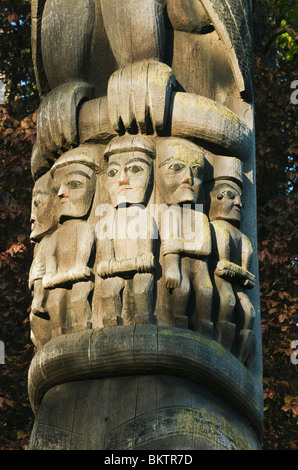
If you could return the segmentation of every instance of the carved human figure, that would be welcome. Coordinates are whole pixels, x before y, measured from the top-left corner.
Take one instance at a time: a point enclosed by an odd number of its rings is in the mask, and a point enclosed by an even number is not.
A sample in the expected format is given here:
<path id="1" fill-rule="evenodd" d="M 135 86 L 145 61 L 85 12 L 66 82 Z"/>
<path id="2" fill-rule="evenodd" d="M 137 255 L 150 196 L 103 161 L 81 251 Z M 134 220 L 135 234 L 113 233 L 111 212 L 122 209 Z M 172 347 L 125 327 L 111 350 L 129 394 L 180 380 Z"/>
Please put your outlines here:
<path id="1" fill-rule="evenodd" d="M 52 191 L 52 180 L 49 172 L 37 179 L 32 194 L 31 219 L 31 230 L 30 237 L 34 245 L 34 256 L 29 275 L 29 287 L 32 291 L 33 297 L 31 308 L 30 320 L 31 324 L 31 337 L 33 342 L 37 348 L 46 343 L 51 337 L 51 324 L 49 316 L 47 312 L 46 305 L 48 291 L 43 288 L 42 280 L 45 273 L 45 254 L 48 248 L 53 232 L 57 229 L 58 223 L 58 217 L 57 208 L 54 195 Z"/>
<path id="2" fill-rule="evenodd" d="M 66 332 L 90 327 L 91 310 L 88 298 L 93 287 L 92 274 L 90 264 L 94 252 L 95 242 L 95 234 L 94 229 L 87 221 L 94 195 L 96 182 L 94 146 L 86 146 L 70 150 L 61 156 L 52 167 L 51 172 L 53 179 L 53 189 L 58 201 L 59 227 L 52 238 L 46 257 L 46 273 L 43 279 L 44 288 L 50 289 L 49 311 L 53 324 L 53 335 L 62 334 Z"/>
<path id="3" fill-rule="evenodd" d="M 191 142 L 177 138 L 163 138 L 158 140 L 156 149 L 156 184 L 163 201 L 169 206 L 162 214 L 162 224 L 166 224 L 166 233 L 161 227 L 161 238 L 164 266 L 164 274 L 165 284 L 170 293 L 170 307 L 174 316 L 174 325 L 189 328 L 189 319 L 187 315 L 187 308 L 192 284 L 195 293 L 196 312 L 191 320 L 196 330 L 208 336 L 213 336 L 213 324 L 211 319 L 212 303 L 212 284 L 208 272 L 207 257 L 211 251 L 211 237 L 208 218 L 202 213 L 203 194 L 202 189 L 204 169 L 204 150 Z M 169 223 L 171 213 L 173 217 L 173 224 Z"/>
<path id="4" fill-rule="evenodd" d="M 226 349 L 231 350 L 235 337 L 236 332 L 239 332 L 237 353 L 240 360 L 247 363 L 251 360 L 254 350 L 255 334 L 251 331 L 255 315 L 255 310 L 245 290 L 254 287 L 255 283 L 254 275 L 249 271 L 253 252 L 251 243 L 247 236 L 240 231 L 243 206 L 242 189 L 242 163 L 236 159 L 220 157 L 223 159 L 221 176 L 213 182 L 213 186 L 210 192 L 210 202 L 209 215 L 212 229 L 214 278 L 219 297 L 219 311 L 216 326 L 218 334 L 218 340 Z"/>
<path id="5" fill-rule="evenodd" d="M 104 326 L 114 326 L 118 324 L 149 323 L 152 318 L 153 310 L 154 264 L 154 221 L 147 212 L 146 206 L 151 193 L 153 181 L 153 159 L 155 155 L 154 141 L 150 138 L 143 136 L 127 136 L 114 138 L 105 151 L 105 157 L 108 161 L 107 176 L 109 193 L 113 208 L 110 212 L 107 219 L 100 222 L 98 236 L 100 240 L 107 226 L 109 234 L 104 236 L 104 240 L 99 242 L 100 260 L 97 270 L 99 275 L 103 280 L 101 294 Z"/>

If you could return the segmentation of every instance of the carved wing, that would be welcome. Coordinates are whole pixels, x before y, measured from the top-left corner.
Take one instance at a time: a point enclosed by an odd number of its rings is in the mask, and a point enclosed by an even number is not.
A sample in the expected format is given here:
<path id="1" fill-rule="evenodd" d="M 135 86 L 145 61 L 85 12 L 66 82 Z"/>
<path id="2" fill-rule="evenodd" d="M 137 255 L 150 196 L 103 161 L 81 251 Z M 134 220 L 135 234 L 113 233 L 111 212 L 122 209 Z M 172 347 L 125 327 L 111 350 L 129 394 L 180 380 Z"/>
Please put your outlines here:
<path id="1" fill-rule="evenodd" d="M 249 12 L 251 8 L 251 0 L 201 0 L 202 4 L 209 16 L 219 36 L 225 45 L 229 52 L 232 68 L 241 93 L 243 93 L 247 99 L 251 99 L 252 95 L 252 79 L 251 72 L 252 68 L 251 27 L 249 20 L 250 17 Z"/>
<path id="2" fill-rule="evenodd" d="M 41 21 L 44 8 L 46 0 L 31 0 L 31 38 L 32 56 L 34 68 L 35 76 L 37 84 L 38 91 L 41 97 L 47 94 L 50 89 L 48 83 L 43 65 L 41 49 Z"/>

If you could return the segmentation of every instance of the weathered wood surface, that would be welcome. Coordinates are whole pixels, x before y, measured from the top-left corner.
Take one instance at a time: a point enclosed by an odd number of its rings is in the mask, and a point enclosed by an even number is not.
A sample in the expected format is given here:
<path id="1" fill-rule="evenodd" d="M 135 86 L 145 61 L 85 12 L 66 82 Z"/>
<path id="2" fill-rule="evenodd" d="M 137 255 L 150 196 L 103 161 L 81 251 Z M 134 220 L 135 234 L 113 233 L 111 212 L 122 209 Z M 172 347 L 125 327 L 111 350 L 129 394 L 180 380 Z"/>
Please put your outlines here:
<path id="1" fill-rule="evenodd" d="M 31 240 L 36 244 L 30 279 L 33 298 L 31 314 L 32 336 L 36 351 L 29 373 L 29 388 L 33 409 L 39 411 L 31 447 L 72 448 L 170 448 L 249 448 L 258 447 L 248 427 L 260 430 L 262 419 L 261 388 L 261 336 L 257 270 L 256 206 L 251 35 L 251 2 L 243 0 L 56 0 L 32 0 L 32 40 L 33 60 L 41 101 L 38 113 L 37 137 L 32 154 L 31 167 L 34 180 L 44 191 L 44 209 L 36 210 L 40 201 L 33 195 Z M 217 400 L 225 402 L 228 415 L 240 414 L 230 426 Z M 200 405 L 206 410 L 214 411 L 214 421 L 203 417 Z M 235 443 L 238 428 L 243 439 Z M 209 426 L 211 430 L 208 439 L 203 433 Z M 57 412 L 50 412 L 57 399 Z M 93 431 L 88 437 L 88 420 Z M 210 407 L 206 397 L 207 389 L 210 393 Z"/>
<path id="2" fill-rule="evenodd" d="M 247 428 L 238 414 L 231 410 L 227 411 L 226 405 L 204 388 L 189 381 L 165 375 L 140 375 L 136 377 L 124 377 L 71 383 L 52 388 L 46 395 L 36 420 L 31 439 L 30 450 L 98 450 L 169 450 L 259 450 L 259 445 L 255 433 Z"/>

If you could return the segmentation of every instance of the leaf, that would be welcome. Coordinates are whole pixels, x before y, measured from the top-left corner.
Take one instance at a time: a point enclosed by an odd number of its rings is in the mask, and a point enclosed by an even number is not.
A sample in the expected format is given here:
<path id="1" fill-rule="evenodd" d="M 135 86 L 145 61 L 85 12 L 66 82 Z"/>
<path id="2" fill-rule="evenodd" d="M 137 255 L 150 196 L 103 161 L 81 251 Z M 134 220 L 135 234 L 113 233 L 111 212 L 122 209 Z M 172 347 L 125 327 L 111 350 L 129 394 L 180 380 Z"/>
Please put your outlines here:
<path id="1" fill-rule="evenodd" d="M 17 439 L 24 439 L 28 437 L 28 434 L 26 432 L 22 431 L 18 431 L 17 434 Z"/>
<path id="2" fill-rule="evenodd" d="M 14 23 L 14 22 L 18 21 L 18 15 L 15 13 L 11 13 L 9 14 L 8 15 L 8 20 L 10 23 Z"/>
<path id="3" fill-rule="evenodd" d="M 5 398 L 4 397 L 4 401 L 8 406 L 13 407 L 14 407 L 16 403 L 12 400 Z"/>

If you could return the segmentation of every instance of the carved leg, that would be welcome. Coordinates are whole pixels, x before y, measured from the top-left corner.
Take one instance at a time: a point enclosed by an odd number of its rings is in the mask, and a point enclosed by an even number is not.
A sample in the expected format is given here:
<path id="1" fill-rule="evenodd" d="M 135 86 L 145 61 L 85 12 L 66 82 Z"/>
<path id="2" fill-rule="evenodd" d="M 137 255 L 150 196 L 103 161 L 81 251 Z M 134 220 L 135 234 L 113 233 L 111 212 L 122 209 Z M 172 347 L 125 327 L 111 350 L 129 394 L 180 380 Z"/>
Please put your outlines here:
<path id="1" fill-rule="evenodd" d="M 218 290 L 220 302 L 219 313 L 217 322 L 216 327 L 218 334 L 218 340 L 220 344 L 228 350 L 231 350 L 235 335 L 236 325 L 231 321 L 235 309 L 236 301 L 234 292 L 233 287 L 230 283 L 223 279 L 215 275 L 215 280 L 216 286 Z"/>
<path id="2" fill-rule="evenodd" d="M 214 334 L 214 325 L 212 321 L 212 310 L 213 292 L 213 288 L 211 280 L 209 275 L 208 266 L 206 262 L 201 260 L 194 261 L 195 273 L 193 280 L 193 284 L 196 295 L 196 313 L 193 319 L 195 330 L 204 335 L 212 338 Z"/>
<path id="3" fill-rule="evenodd" d="M 48 292 L 43 288 L 42 283 L 42 279 L 37 279 L 39 280 L 34 281 L 34 286 L 33 299 L 31 307 L 31 313 L 42 318 L 48 318 L 48 315 L 45 309 L 45 304 L 47 297 Z"/>
<path id="4" fill-rule="evenodd" d="M 104 23 L 110 45 L 119 68 L 109 79 L 108 90 L 108 105 L 110 122 L 116 131 L 121 133 L 125 130 L 133 133 L 138 129 L 149 134 L 158 129 L 163 129 L 169 111 L 171 91 L 175 83 L 175 78 L 171 69 L 163 62 L 166 38 L 164 19 L 164 8 L 167 0 L 101 0 L 101 4 Z"/>
<path id="5" fill-rule="evenodd" d="M 241 289 L 237 289 L 236 294 L 238 299 L 237 312 L 237 325 L 240 330 L 238 338 L 238 349 L 237 353 L 239 360 L 243 362 L 248 365 L 252 362 L 255 353 L 256 335 L 251 329 L 252 328 L 255 316 L 255 311 L 253 306 L 247 294 Z"/>
<path id="6" fill-rule="evenodd" d="M 135 324 L 149 324 L 152 313 L 154 311 L 153 298 L 154 276 L 150 273 L 144 273 L 140 274 L 138 273 L 134 276 L 133 283 L 133 288 L 135 304 L 136 309 L 135 316 Z"/>
<path id="7" fill-rule="evenodd" d="M 91 327 L 91 321 L 90 323 L 91 315 L 91 309 L 88 297 L 93 288 L 93 284 L 90 280 L 86 282 L 78 282 L 73 285 L 71 295 L 71 304 L 74 311 L 76 321 L 71 327 L 76 331 L 82 329 L 86 329 L 87 327 Z"/>
<path id="8" fill-rule="evenodd" d="M 52 337 L 67 333 L 66 332 L 66 328 L 68 308 L 68 301 L 69 293 L 67 289 L 61 288 L 56 288 L 49 291 L 47 305 L 47 309 L 53 326 L 52 333 Z"/>
<path id="9" fill-rule="evenodd" d="M 187 309 L 191 288 L 190 284 L 190 280 L 187 272 L 182 269 L 181 278 L 181 282 L 179 286 L 174 289 L 170 292 L 170 308 L 174 322 L 174 326 L 178 328 L 182 328 L 187 329 L 188 327 L 189 319 L 187 315 Z"/>
<path id="10" fill-rule="evenodd" d="M 121 295 L 125 285 L 125 281 L 119 277 L 116 277 L 105 279 L 102 285 L 101 295 L 103 316 L 103 324 L 105 327 L 116 326 L 120 323 L 121 319 L 122 307 L 122 300 Z"/>
<path id="11" fill-rule="evenodd" d="M 30 337 L 37 351 L 40 348 L 50 340 L 52 336 L 52 325 L 49 319 L 46 319 L 38 317 L 31 312 L 30 315 L 30 329 L 31 327 Z"/>
<path id="12" fill-rule="evenodd" d="M 104 23 L 110 45 L 119 67 L 136 62 L 147 60 L 163 60 L 165 43 L 164 8 L 165 0 L 101 0 L 101 4 Z"/>

